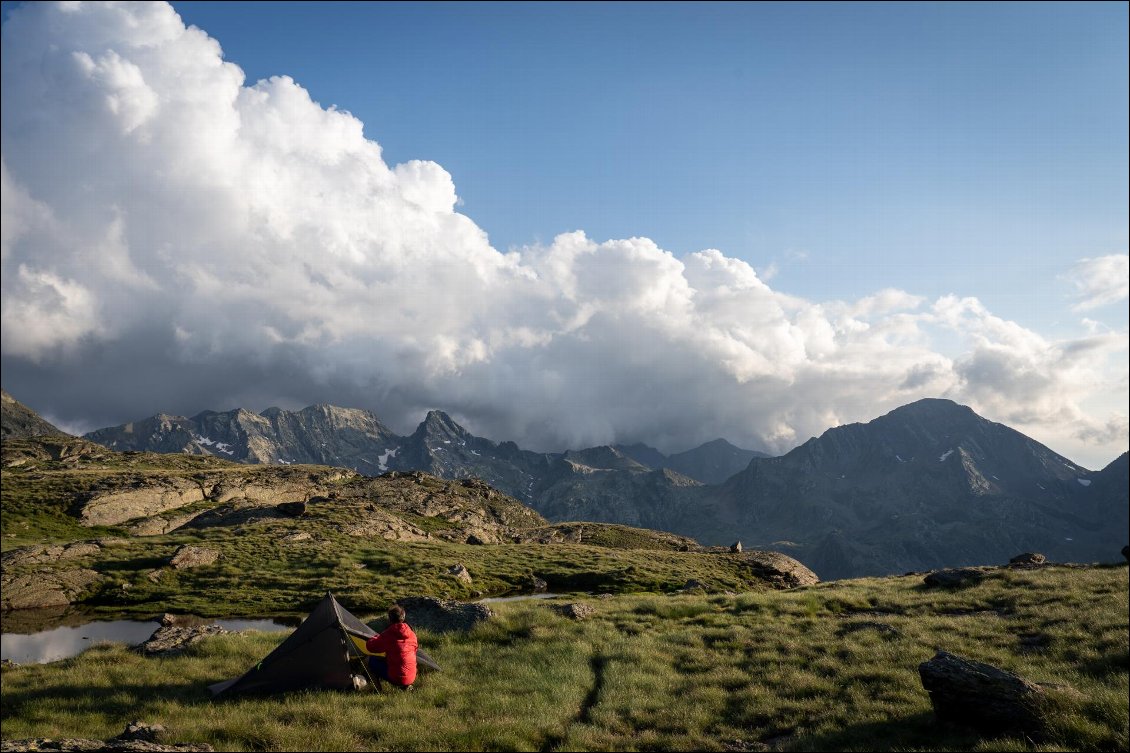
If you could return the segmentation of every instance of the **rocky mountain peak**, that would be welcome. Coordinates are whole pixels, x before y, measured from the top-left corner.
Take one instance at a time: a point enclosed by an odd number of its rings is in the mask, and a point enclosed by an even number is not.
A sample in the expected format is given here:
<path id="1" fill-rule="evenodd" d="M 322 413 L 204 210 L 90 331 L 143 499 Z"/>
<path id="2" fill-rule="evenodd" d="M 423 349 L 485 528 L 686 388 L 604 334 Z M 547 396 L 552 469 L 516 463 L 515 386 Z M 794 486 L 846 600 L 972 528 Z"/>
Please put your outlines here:
<path id="1" fill-rule="evenodd" d="M 2 420 L 0 420 L 0 434 L 5 439 L 14 439 L 38 436 L 69 436 L 45 420 L 32 410 L 18 401 L 4 390 L 0 389 L 0 409 L 2 409 Z"/>
<path id="2" fill-rule="evenodd" d="M 416 432 L 443 438 L 457 438 L 462 439 L 470 436 L 469 432 L 456 422 L 446 413 L 440 410 L 430 410 Z"/>

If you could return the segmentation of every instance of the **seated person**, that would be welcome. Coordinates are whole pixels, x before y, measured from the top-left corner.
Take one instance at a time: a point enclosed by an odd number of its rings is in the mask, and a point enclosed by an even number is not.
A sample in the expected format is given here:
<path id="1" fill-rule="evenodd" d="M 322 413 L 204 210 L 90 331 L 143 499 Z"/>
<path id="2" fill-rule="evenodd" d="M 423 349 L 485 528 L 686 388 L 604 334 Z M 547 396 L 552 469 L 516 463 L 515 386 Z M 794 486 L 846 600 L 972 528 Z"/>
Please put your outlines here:
<path id="1" fill-rule="evenodd" d="M 418 645 L 417 637 L 405 621 L 405 611 L 398 605 L 394 605 L 388 610 L 389 626 L 379 634 L 366 640 L 366 650 L 370 653 L 383 653 L 385 657 L 373 656 L 368 658 L 370 672 L 379 686 L 382 679 L 401 690 L 410 689 L 416 677 L 417 671 L 416 653 Z"/>

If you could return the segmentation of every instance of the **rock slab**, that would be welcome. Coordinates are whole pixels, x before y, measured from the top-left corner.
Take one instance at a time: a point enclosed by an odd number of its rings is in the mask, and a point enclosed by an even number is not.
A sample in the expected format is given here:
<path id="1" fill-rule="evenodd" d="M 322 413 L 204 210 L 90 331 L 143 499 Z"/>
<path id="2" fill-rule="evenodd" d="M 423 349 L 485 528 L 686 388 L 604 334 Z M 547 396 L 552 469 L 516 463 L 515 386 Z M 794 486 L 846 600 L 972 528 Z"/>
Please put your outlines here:
<path id="1" fill-rule="evenodd" d="M 944 651 L 938 651 L 933 658 L 918 665 L 922 685 L 929 694 L 937 720 L 965 725 L 989 734 L 1017 733 L 1037 737 L 1044 732 L 1044 723 L 1041 712 L 1047 696 L 1039 686 L 1008 671 L 957 656 Z"/>
<path id="2" fill-rule="evenodd" d="M 744 563 L 752 570 L 754 575 L 762 579 L 775 588 L 786 589 L 815 584 L 819 582 L 818 576 L 811 570 L 795 559 L 779 552 L 762 550 L 748 550 L 739 555 Z"/>
<path id="3" fill-rule="evenodd" d="M 411 626 L 439 633 L 445 632 L 468 631 L 478 624 L 492 618 L 494 614 L 487 605 L 462 602 L 431 597 L 410 597 L 401 599 L 396 603 L 406 610 L 406 622 Z"/>

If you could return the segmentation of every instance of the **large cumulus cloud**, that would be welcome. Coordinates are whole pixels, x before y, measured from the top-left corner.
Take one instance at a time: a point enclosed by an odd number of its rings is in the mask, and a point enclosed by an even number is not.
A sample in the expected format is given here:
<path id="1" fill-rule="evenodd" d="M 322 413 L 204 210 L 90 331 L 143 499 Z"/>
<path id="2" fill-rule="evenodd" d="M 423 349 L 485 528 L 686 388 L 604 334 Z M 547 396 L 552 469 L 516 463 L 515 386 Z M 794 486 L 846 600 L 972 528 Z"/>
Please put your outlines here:
<path id="1" fill-rule="evenodd" d="M 1110 408 L 1112 395 L 1125 394 L 1126 332 L 1096 332 L 1070 342 L 1053 342 L 993 315 L 974 299 L 931 300 L 889 289 L 857 301 L 805 301 L 774 290 L 746 263 L 712 249 L 677 258 L 646 238 L 597 241 L 579 231 L 509 253 L 500 253 L 471 219 L 460 213 L 454 181 L 440 165 L 422 160 L 389 166 L 352 114 L 320 105 L 295 81 L 283 75 L 250 84 L 204 31 L 187 27 L 167 4 L 33 4 L 13 10 L 3 30 L 2 217 L 4 379 L 9 391 L 67 424 L 92 427 L 162 411 L 301 405 L 320 400 L 372 408 L 402 431 L 431 406 L 450 410 L 481 434 L 546 449 L 640 439 L 674 451 L 717 436 L 779 452 L 834 424 L 868 418 L 922 396 L 947 395 L 1028 431 L 1059 449 L 1094 447 L 1094 457 L 1109 457 L 1126 445 L 1126 415 Z"/>

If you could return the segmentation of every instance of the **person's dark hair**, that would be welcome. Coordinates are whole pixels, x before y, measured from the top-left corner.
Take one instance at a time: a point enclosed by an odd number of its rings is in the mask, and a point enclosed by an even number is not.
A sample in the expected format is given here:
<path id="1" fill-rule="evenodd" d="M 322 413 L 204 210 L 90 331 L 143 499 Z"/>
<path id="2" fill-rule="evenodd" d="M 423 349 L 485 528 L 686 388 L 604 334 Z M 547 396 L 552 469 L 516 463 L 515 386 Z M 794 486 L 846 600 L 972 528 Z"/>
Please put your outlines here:
<path id="1" fill-rule="evenodd" d="M 388 609 L 388 618 L 390 623 L 403 623 L 406 617 L 404 609 L 398 605 L 394 605 Z"/>

